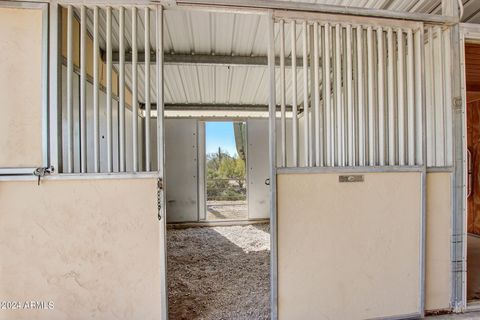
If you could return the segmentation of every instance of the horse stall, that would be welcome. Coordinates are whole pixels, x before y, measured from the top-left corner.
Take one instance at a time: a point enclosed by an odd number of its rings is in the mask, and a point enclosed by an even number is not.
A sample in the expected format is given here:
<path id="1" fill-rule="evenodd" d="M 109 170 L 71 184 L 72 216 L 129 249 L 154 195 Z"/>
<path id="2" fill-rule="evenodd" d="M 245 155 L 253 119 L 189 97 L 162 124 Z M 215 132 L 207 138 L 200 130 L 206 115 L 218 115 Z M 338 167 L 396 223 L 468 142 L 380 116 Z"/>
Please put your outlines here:
<path id="1" fill-rule="evenodd" d="M 235 0 L 95 1 L 0 1 L 0 251 L 0 319 L 393 319 L 416 318 L 439 313 L 459 313 L 479 309 L 480 285 L 475 271 L 480 265 L 476 203 L 476 110 L 478 106 L 477 63 L 480 7 L 476 2 L 440 0 L 318 1 Z M 223 126 L 219 138 L 229 137 L 230 149 L 223 150 L 209 140 L 214 126 Z"/>

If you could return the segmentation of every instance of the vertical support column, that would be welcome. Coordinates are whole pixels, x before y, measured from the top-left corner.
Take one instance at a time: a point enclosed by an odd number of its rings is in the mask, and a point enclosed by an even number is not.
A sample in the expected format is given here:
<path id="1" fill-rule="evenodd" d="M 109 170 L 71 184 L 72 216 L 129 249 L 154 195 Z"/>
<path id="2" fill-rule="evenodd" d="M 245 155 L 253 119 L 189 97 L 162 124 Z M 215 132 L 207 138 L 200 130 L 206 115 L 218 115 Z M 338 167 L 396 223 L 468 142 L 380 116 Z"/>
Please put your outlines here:
<path id="1" fill-rule="evenodd" d="M 297 77 L 296 54 L 296 22 L 294 19 L 291 23 L 291 59 L 292 85 L 292 162 L 292 166 L 297 168 L 298 164 L 298 113 L 297 106 L 298 108 L 297 99 Z"/>
<path id="2" fill-rule="evenodd" d="M 163 179 L 163 185 L 166 184 L 165 180 L 164 163 L 165 165 L 164 132 L 164 76 L 163 35 L 163 8 L 157 4 L 155 13 L 156 29 L 156 62 L 155 66 L 156 72 L 156 93 L 157 119 L 156 123 L 157 133 L 157 168 L 160 179 Z M 159 206 L 159 217 L 160 221 L 159 230 L 159 241 L 161 246 L 163 243 L 163 250 L 161 250 L 159 265 L 160 265 L 161 283 L 161 288 L 162 298 L 160 302 L 161 308 L 161 320 L 168 320 L 168 298 L 166 270 L 166 241 L 165 192 L 165 187 L 159 189 L 160 195 L 158 201 L 160 201 Z"/>
<path id="3" fill-rule="evenodd" d="M 99 46 L 99 8 L 95 5 L 93 15 L 94 13 L 94 20 L 93 43 L 93 78 L 93 114 L 94 130 L 93 134 L 94 146 L 94 172 L 99 174 L 100 170 L 100 145 L 99 122 L 99 61 L 100 57 Z"/>
<path id="4" fill-rule="evenodd" d="M 379 130 L 378 143 L 379 165 L 384 167 L 385 163 L 385 101 L 384 88 L 385 74 L 384 65 L 385 67 L 384 48 L 384 39 L 383 30 L 380 26 L 377 30 L 377 46 L 378 68 L 377 86 L 378 98 L 377 97 L 378 105 L 378 132 Z"/>
<path id="5" fill-rule="evenodd" d="M 132 70 L 131 74 L 132 82 L 132 142 L 133 172 L 138 172 L 138 106 L 137 71 L 138 52 L 137 51 L 137 9 L 134 5 L 132 8 Z"/>
<path id="6" fill-rule="evenodd" d="M 309 112 L 308 77 L 308 45 L 307 22 L 303 21 L 302 35 L 303 43 L 303 104 L 304 108 L 303 112 L 304 120 L 304 166 L 307 167 L 309 166 L 309 137 L 310 133 L 309 126 Z"/>
<path id="7" fill-rule="evenodd" d="M 354 134 L 353 136 L 354 126 L 353 99 L 352 66 L 352 29 L 351 25 L 347 25 L 346 30 L 346 70 L 347 77 L 346 82 L 347 106 L 347 142 L 348 162 L 348 166 L 354 166 L 355 156 L 354 158 L 355 153 Z"/>
<path id="8" fill-rule="evenodd" d="M 395 165 L 395 107 L 394 76 L 394 55 L 393 36 L 393 32 L 391 28 L 388 28 L 387 33 L 387 42 L 388 72 L 387 71 L 388 77 L 387 81 L 388 85 L 388 164 L 392 166 Z"/>
<path id="9" fill-rule="evenodd" d="M 321 117 L 320 104 L 319 71 L 319 45 L 318 36 L 319 38 L 318 22 L 313 23 L 313 44 L 314 48 L 313 55 L 314 62 L 313 66 L 314 76 L 314 105 L 315 113 L 314 111 L 315 119 L 315 126 L 314 124 L 315 132 L 315 166 L 323 166 L 321 156 L 323 152 L 321 148 L 322 144 L 320 137 L 320 127 Z"/>
<path id="10" fill-rule="evenodd" d="M 74 151 L 73 153 L 74 145 L 73 118 L 73 8 L 70 4 L 67 8 L 67 173 L 73 173 L 74 167 Z"/>
<path id="11" fill-rule="evenodd" d="M 405 142 L 406 144 L 405 135 L 405 94 L 404 71 L 405 73 L 404 64 L 405 55 L 404 52 L 404 35 L 403 30 L 399 29 L 397 31 L 397 48 L 398 52 L 397 57 L 397 101 L 398 123 L 398 164 L 401 166 L 405 165 Z"/>
<path id="12" fill-rule="evenodd" d="M 106 10 L 106 76 L 106 99 L 107 133 L 107 171 L 112 173 L 113 169 L 113 139 L 112 116 L 112 51 L 112 11 L 111 7 L 107 7 Z"/>
<path id="13" fill-rule="evenodd" d="M 368 152 L 369 150 L 368 162 L 370 166 L 375 166 L 375 148 L 376 144 L 375 137 L 375 131 L 376 127 L 375 122 L 375 98 L 374 91 L 375 93 L 374 72 L 375 65 L 374 67 L 373 35 L 373 31 L 370 25 L 367 29 L 367 60 L 368 70 L 367 74 L 368 88 Z"/>
<path id="14" fill-rule="evenodd" d="M 145 89 L 145 170 L 150 172 L 151 168 L 150 163 L 151 163 L 150 128 L 151 111 L 150 88 L 150 9 L 147 7 L 145 7 L 145 18 L 144 16 L 145 32 L 144 38 L 145 44 L 145 63 L 144 67 Z"/>
<path id="15" fill-rule="evenodd" d="M 286 136 L 286 97 L 285 74 L 285 39 L 284 20 L 280 20 L 279 24 L 280 30 L 280 83 L 281 115 L 281 166 L 286 168 L 287 164 Z"/>
<path id="16" fill-rule="evenodd" d="M 119 172 L 126 172 L 126 159 L 125 126 L 125 8 L 120 6 L 119 11 L 119 77 Z"/>
<path id="17" fill-rule="evenodd" d="M 80 20 L 80 160 L 81 172 L 83 173 L 87 172 L 87 149 L 86 142 L 87 144 L 86 123 L 86 57 L 86 36 L 87 38 L 86 29 L 86 7 L 82 5 L 81 7 Z"/>
<path id="18" fill-rule="evenodd" d="M 364 61 L 363 54 L 363 30 L 362 26 L 358 26 L 356 32 L 357 30 L 357 82 L 358 124 L 358 144 L 359 166 L 365 166 L 365 121 L 364 98 L 364 85 L 363 81 L 364 77 L 363 68 Z"/>
<path id="19" fill-rule="evenodd" d="M 277 311 L 278 295 L 277 288 L 278 284 L 277 269 L 277 232 L 276 209 L 276 131 L 275 124 L 276 126 L 275 75 L 275 60 L 274 41 L 275 37 L 274 30 L 274 21 L 270 12 L 268 27 L 268 64 L 269 84 L 268 88 L 269 92 L 269 148 L 270 170 L 270 221 L 271 259 L 271 282 L 271 320 L 277 320 L 278 316 Z"/>

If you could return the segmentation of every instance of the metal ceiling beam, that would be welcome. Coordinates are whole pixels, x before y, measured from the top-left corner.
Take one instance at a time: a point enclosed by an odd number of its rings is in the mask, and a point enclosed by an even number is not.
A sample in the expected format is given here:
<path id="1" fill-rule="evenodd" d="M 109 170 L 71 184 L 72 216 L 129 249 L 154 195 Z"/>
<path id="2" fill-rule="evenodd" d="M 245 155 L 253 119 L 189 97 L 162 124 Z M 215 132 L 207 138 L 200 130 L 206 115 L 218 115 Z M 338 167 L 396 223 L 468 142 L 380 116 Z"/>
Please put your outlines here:
<path id="1" fill-rule="evenodd" d="M 239 66 L 267 66 L 267 56 L 251 56 L 229 55 L 196 54 L 178 54 L 164 53 L 164 64 L 171 65 L 192 65 Z M 138 52 L 138 59 L 137 63 L 144 63 L 145 59 L 145 52 Z M 119 59 L 119 52 L 113 52 L 112 55 L 113 63 L 118 63 Z M 131 53 L 125 53 L 125 63 L 131 63 L 132 59 Z M 285 66 L 291 66 L 291 58 L 285 58 Z M 151 62 L 155 62 L 156 58 L 155 54 L 152 52 L 150 56 Z M 297 58 L 297 65 L 301 66 L 303 62 L 302 58 Z M 280 64 L 279 58 L 276 58 L 276 65 Z M 104 54 L 102 52 L 102 59 Z"/>
<path id="2" fill-rule="evenodd" d="M 255 111 L 268 111 L 268 105 L 264 104 L 206 104 L 184 103 L 166 103 L 164 110 L 186 111 L 184 110 L 193 111 Z M 156 110 L 156 104 L 152 102 L 151 107 L 152 110 Z M 144 110 L 145 106 L 144 104 L 140 104 L 140 109 Z M 291 106 L 286 106 L 286 111 L 291 111 Z M 280 105 L 277 105 L 277 110 L 280 111 Z"/>
<path id="3" fill-rule="evenodd" d="M 287 10 L 289 11 L 312 12 L 361 16 L 381 18 L 386 18 L 406 20 L 437 23 L 454 24 L 459 22 L 458 16 L 451 16 L 437 15 L 409 12 L 400 12 L 391 10 L 332 5 L 294 1 L 270 0 L 176 0 L 177 6 L 182 7 L 194 6 L 214 9 L 216 7 L 245 9 Z"/>

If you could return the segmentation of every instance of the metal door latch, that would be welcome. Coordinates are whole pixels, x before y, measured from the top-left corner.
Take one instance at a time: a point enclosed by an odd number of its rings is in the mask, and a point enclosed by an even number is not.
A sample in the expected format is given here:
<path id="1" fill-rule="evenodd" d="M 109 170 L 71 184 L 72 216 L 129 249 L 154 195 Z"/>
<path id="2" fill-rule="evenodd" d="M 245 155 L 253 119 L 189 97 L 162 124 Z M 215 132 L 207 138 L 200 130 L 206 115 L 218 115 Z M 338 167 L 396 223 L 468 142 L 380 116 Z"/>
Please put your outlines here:
<path id="1" fill-rule="evenodd" d="M 54 171 L 54 167 L 52 166 L 48 166 L 50 167 L 39 167 L 34 170 L 33 175 L 38 176 L 37 185 L 40 185 L 40 181 L 42 177 L 52 174 Z"/>

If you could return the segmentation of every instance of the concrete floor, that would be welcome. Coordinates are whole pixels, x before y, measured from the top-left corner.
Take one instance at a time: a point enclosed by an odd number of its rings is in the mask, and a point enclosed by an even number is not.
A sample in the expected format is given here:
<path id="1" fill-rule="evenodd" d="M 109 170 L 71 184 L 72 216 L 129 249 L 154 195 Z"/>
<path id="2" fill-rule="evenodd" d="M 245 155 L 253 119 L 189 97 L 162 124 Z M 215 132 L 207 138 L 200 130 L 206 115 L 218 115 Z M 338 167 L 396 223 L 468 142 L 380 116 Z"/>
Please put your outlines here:
<path id="1" fill-rule="evenodd" d="M 480 300 L 480 237 L 474 236 L 468 236 L 467 245 L 467 300 L 469 301 Z"/>

